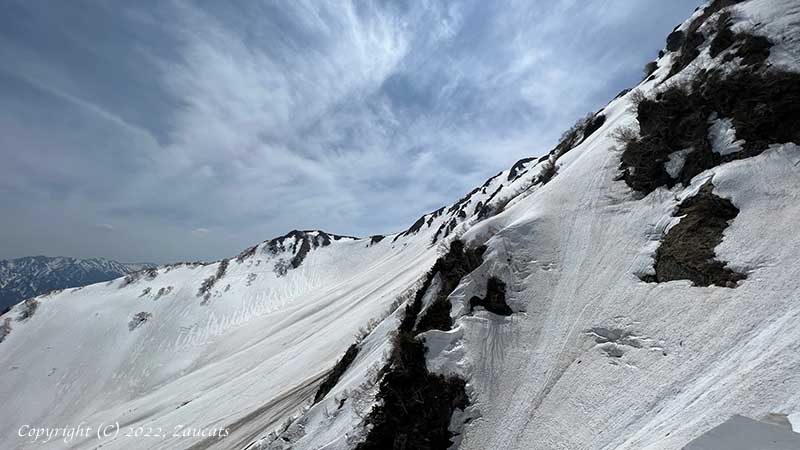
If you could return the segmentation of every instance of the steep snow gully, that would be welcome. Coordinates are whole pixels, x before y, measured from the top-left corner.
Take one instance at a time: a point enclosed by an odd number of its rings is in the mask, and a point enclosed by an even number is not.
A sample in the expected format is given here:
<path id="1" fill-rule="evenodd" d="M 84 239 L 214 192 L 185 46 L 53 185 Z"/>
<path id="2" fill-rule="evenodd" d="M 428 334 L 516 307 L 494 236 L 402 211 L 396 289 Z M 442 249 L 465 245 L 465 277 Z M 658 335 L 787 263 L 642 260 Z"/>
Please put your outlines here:
<path id="1" fill-rule="evenodd" d="M 724 433 L 735 415 L 800 427 L 800 243 L 796 231 L 800 208 L 800 3 L 794 0 L 713 0 L 674 30 L 658 60 L 648 65 L 649 78 L 577 123 L 548 155 L 519 161 L 452 205 L 427 214 L 400 234 L 359 238 L 298 230 L 246 250 L 236 257 L 211 264 L 189 263 L 158 267 L 104 283 L 42 295 L 15 306 L 0 318 L 1 449 L 425 449 L 520 449 L 673 450 L 706 442 L 705 432 Z M 62 427 L 57 436 L 37 435 L 37 431 Z"/>

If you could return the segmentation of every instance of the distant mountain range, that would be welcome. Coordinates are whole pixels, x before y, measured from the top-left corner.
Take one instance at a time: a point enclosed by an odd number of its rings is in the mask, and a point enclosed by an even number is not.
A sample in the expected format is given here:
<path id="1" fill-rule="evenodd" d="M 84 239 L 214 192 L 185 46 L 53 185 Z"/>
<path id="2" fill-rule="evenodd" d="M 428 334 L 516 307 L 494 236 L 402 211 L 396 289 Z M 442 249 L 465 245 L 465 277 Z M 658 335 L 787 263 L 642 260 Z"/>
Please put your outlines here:
<path id="1" fill-rule="evenodd" d="M 54 290 L 81 286 L 111 280 L 139 270 L 157 266 L 150 263 L 123 263 L 103 258 L 95 258 L 83 259 L 68 257 L 31 256 L 7 260 L 0 260 L 0 312 L 24 300 Z"/>

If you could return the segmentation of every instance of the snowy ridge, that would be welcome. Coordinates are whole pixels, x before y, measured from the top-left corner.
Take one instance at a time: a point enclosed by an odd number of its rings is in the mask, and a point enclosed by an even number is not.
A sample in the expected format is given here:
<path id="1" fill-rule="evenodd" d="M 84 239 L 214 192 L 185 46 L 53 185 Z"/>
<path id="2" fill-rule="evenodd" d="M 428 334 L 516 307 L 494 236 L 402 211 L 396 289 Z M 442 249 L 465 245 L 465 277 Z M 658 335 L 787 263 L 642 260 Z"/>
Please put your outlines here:
<path id="1" fill-rule="evenodd" d="M 38 306 L 31 317 L 20 321 L 24 304 L 3 316 L 12 326 L 0 349 L 0 361 L 12 370 L 5 374 L 0 395 L 7 407 L 16 410 L 14 421 L 3 421 L 3 436 L 13 436 L 24 423 L 69 423 L 78 414 L 88 423 L 101 423 L 112 417 L 123 423 L 158 423 L 168 435 L 163 441 L 119 438 L 103 446 L 162 448 L 190 446 L 203 438 L 170 436 L 177 428 L 231 426 L 232 433 L 221 446 L 228 449 L 233 438 L 244 442 L 278 426 L 288 415 L 298 412 L 324 374 L 369 319 L 380 319 L 400 294 L 414 284 L 437 253 L 427 242 L 392 243 L 390 238 L 373 244 L 369 239 L 332 238 L 326 246 L 320 232 L 298 232 L 277 240 L 268 241 L 225 262 L 170 265 L 116 280 L 38 297 Z M 318 241 L 295 268 L 290 264 L 305 242 Z M 279 405 L 236 427 L 231 425 L 268 405 Z M 215 279 L 206 292 L 199 292 L 208 279 Z M 51 448 L 63 448 L 64 442 L 49 442 Z M 77 445 L 95 446 L 93 438 Z M 133 320 L 140 313 L 147 313 L 146 320 Z M 205 411 L 219 410 L 204 420 Z M 304 359 L 310 364 L 291 364 Z M 220 277 L 220 266 L 227 266 Z"/>
<path id="2" fill-rule="evenodd" d="M 469 405 L 451 416 L 454 449 L 531 449 L 676 450 L 737 413 L 755 419 L 778 416 L 794 420 L 800 416 L 800 241 L 792 238 L 800 212 L 800 148 L 795 142 L 772 142 L 762 153 L 742 154 L 734 118 L 705 117 L 713 154 L 726 156 L 683 183 L 677 182 L 696 148 L 663 161 L 670 183 L 637 193 L 621 178 L 622 130 L 638 133 L 637 104 L 715 68 L 730 74 L 748 67 L 735 44 L 713 57 L 709 51 L 722 14 L 729 14 L 732 32 L 766 37 L 773 43 L 763 67 L 797 72 L 800 67 L 800 5 L 791 0 L 716 1 L 696 13 L 676 31 L 701 33 L 697 46 L 664 52 L 649 79 L 591 116 L 565 144 L 540 159 L 525 159 L 497 175 L 454 204 L 425 215 L 403 232 L 385 237 L 349 238 L 316 231 L 294 231 L 216 263 L 166 266 L 112 281 L 39 297 L 32 315 L 20 304 L 2 318 L 10 329 L 0 344 L 0 367 L 6 367 L 0 397 L 10 414 L 0 425 L 4 448 L 205 449 L 355 449 L 371 431 L 367 423 L 404 309 L 421 287 L 425 274 L 456 237 L 470 247 L 487 246 L 481 266 L 463 277 L 450 296 L 452 329 L 424 331 L 427 370 L 465 379 Z M 727 199 L 738 209 L 714 251 L 717 259 L 747 277 L 730 286 L 695 286 L 689 279 L 650 283 L 658 247 L 683 217 L 674 216 L 679 204 L 698 195 L 710 180 L 714 195 Z M 16 435 L 21 426 L 101 425 L 111 421 L 159 434 L 153 437 L 113 436 L 99 442 L 96 436 L 33 443 Z M 511 316 L 501 316 L 469 304 L 473 296 L 484 297 L 490 276 L 502 279 Z M 315 390 L 358 334 L 360 351 L 327 395 L 312 406 Z M 442 280 L 434 277 L 422 298 L 423 312 L 433 303 Z M 180 434 L 184 429 L 223 429 L 227 436 Z"/>

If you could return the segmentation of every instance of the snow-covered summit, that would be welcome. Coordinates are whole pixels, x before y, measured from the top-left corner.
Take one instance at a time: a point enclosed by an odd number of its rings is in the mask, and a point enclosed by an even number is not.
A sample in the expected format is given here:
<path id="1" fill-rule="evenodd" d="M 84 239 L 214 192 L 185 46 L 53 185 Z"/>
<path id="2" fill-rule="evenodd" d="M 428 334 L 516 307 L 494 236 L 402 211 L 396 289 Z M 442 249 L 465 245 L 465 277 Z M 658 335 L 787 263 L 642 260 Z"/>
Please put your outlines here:
<path id="1" fill-rule="evenodd" d="M 800 110 L 800 6 L 793 0 L 714 0 L 677 27 L 646 80 L 577 124 L 547 156 L 522 160 L 447 207 L 424 215 L 401 234 L 348 239 L 317 231 L 294 231 L 216 263 L 164 266 L 108 282 L 41 297 L 18 306 L 1 318 L 0 367 L 6 367 L 0 397 L 8 413 L 0 425 L 4 448 L 205 449 L 351 449 L 390 448 L 676 450 L 737 414 L 754 419 L 777 418 L 797 428 L 800 408 L 800 241 L 793 238 L 800 211 Z M 33 442 L 21 427 L 76 426 L 119 426 L 120 433 Z"/>

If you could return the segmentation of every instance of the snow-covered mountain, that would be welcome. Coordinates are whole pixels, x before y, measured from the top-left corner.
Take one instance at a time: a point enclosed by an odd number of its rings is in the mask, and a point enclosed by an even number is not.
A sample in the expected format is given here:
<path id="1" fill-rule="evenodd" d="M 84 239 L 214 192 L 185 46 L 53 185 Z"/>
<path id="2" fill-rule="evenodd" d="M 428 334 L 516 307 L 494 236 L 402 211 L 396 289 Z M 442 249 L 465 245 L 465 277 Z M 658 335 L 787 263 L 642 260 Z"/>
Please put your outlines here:
<path id="1" fill-rule="evenodd" d="M 32 256 L 0 261 L 0 312 L 23 300 L 58 289 L 77 287 L 113 279 L 133 272 L 157 266 L 149 263 L 123 263 L 103 258 L 92 258 L 84 259 L 65 257 Z"/>
<path id="2" fill-rule="evenodd" d="M 549 155 L 519 161 L 451 205 L 425 215 L 402 233 L 360 239 L 318 231 L 294 231 L 216 263 L 171 265 L 23 302 L 0 319 L 2 448 L 102 449 L 521 449 L 676 450 L 735 415 L 800 425 L 800 246 L 795 232 L 800 209 L 800 4 L 794 0 L 714 0 L 675 29 L 647 79 L 575 125 Z M 69 427 L 48 440 L 37 429 Z"/>

